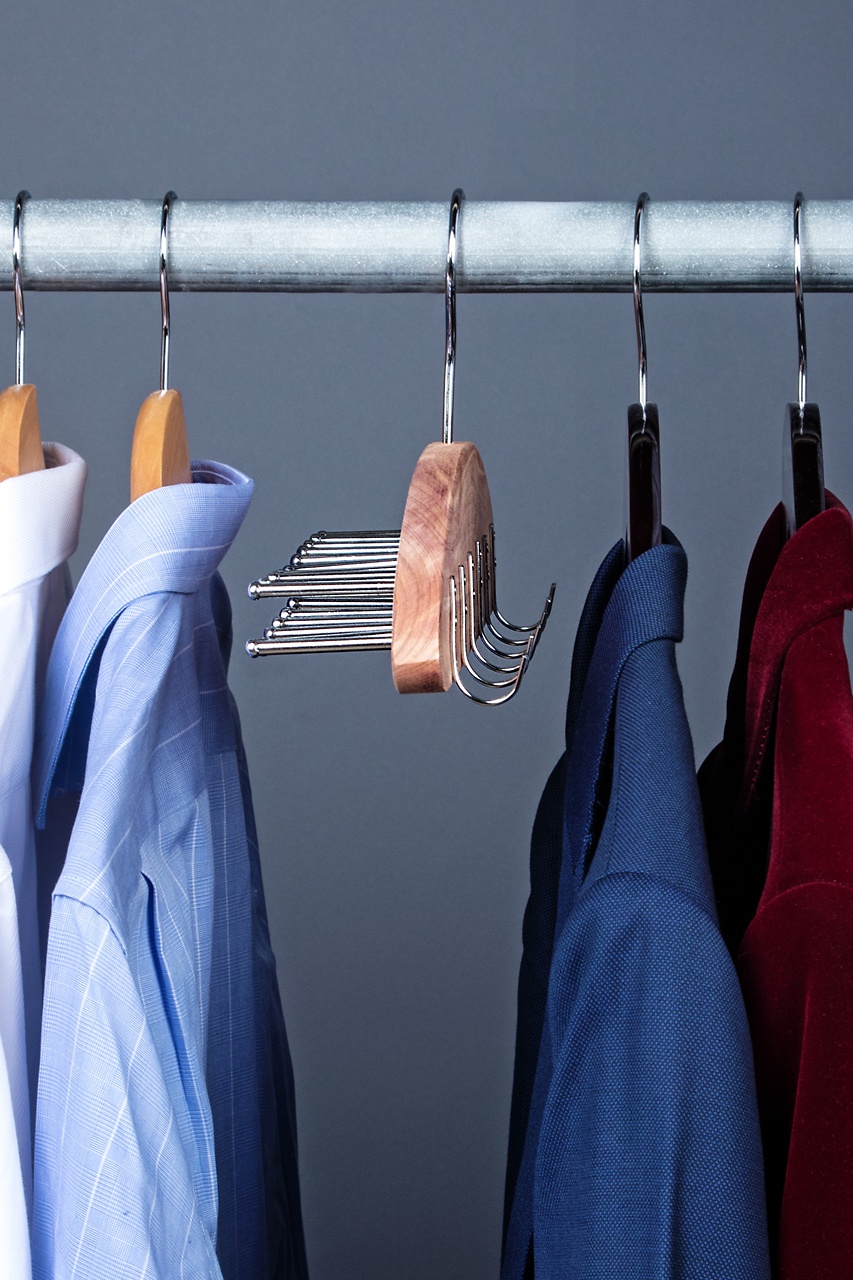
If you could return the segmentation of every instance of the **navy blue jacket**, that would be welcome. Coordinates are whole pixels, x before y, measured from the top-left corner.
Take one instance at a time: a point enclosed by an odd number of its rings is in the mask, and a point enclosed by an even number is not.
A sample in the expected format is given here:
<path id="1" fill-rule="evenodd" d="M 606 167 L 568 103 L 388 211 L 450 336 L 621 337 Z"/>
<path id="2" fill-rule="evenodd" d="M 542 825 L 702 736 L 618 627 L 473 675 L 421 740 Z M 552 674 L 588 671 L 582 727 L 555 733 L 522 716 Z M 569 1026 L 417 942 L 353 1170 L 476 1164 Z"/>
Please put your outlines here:
<path id="1" fill-rule="evenodd" d="M 632 1277 L 645 1280 L 766 1280 L 769 1273 L 763 1170 L 749 1034 L 737 977 L 719 931 L 705 847 L 692 747 L 675 660 L 675 642 L 682 638 L 686 556 L 669 533 L 665 542 L 625 568 L 621 543 L 606 557 L 589 594 L 575 648 L 567 724 L 567 751 L 547 785 L 534 831 L 519 994 L 519 1028 L 511 1126 L 503 1280 Z"/>

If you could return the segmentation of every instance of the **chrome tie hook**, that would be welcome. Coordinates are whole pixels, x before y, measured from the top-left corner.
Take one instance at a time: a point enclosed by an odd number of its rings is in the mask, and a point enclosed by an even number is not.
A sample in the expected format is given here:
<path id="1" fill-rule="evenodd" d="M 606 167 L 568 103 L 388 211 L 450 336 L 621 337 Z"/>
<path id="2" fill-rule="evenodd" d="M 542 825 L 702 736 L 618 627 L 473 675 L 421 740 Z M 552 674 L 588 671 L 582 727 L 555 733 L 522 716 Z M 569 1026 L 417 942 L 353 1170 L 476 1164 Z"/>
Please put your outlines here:
<path id="1" fill-rule="evenodd" d="M 793 260 L 798 362 L 797 369 L 797 400 L 786 407 L 783 435 L 783 496 L 789 537 L 816 515 L 825 510 L 826 500 L 824 481 L 821 420 L 818 404 L 807 401 L 807 347 L 803 288 L 801 235 L 804 198 L 802 192 L 796 192 L 793 205 Z"/>
<path id="2" fill-rule="evenodd" d="M 793 211 L 794 255 L 794 284 L 798 355 L 797 400 L 800 415 L 803 415 L 807 398 L 807 350 L 805 316 L 802 276 L 801 225 L 803 194 L 801 190 L 795 194 Z"/>
<path id="3" fill-rule="evenodd" d="M 28 190 L 22 190 L 17 194 L 14 210 L 12 258 L 13 272 L 13 284 L 16 314 L 16 385 L 24 386 L 25 322 L 24 298 L 21 265 L 21 234 L 24 204 L 30 197 Z"/>
<path id="4" fill-rule="evenodd" d="M 170 320 L 170 311 L 167 258 L 168 254 L 168 238 L 169 220 L 172 204 L 177 198 L 175 191 L 169 191 L 164 197 L 161 210 L 159 249 L 159 285 L 161 305 L 161 326 L 160 391 L 169 390 Z"/>
<path id="5" fill-rule="evenodd" d="M 638 402 L 645 416 L 647 404 L 647 353 L 641 282 L 641 237 L 643 216 L 649 197 L 647 192 L 642 192 L 636 201 L 634 221 L 632 285 L 638 356 Z"/>

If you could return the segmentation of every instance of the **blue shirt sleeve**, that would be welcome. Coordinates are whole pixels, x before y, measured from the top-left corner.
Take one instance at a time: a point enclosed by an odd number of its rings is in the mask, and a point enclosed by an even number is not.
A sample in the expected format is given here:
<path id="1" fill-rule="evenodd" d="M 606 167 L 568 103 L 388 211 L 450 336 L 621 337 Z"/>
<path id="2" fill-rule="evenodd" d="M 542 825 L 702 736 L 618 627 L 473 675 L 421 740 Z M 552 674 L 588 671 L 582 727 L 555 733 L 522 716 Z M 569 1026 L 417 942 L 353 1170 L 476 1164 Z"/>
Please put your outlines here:
<path id="1" fill-rule="evenodd" d="M 85 904 L 57 895 L 53 905 L 44 1011 L 47 1050 L 41 1061 L 36 1128 L 33 1245 L 33 1280 L 129 1280 L 143 1275 L 152 1280 L 173 1280 L 181 1275 L 218 1280 L 221 1275 L 215 1252 L 216 1214 L 216 1179 L 199 1195 L 198 1172 L 191 1167 L 138 988 L 131 977 L 126 956 L 107 920 Z"/>

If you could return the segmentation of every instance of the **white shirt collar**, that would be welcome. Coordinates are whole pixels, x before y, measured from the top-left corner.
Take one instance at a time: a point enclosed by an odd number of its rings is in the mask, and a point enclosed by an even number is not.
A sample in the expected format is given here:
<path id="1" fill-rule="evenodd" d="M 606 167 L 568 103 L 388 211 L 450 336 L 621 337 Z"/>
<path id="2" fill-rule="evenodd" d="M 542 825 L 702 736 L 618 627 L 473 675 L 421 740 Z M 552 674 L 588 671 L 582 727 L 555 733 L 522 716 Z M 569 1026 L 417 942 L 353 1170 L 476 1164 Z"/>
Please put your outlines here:
<path id="1" fill-rule="evenodd" d="M 28 582 L 42 577 L 71 556 L 77 547 L 82 509 L 83 493 L 88 472 L 87 465 L 79 455 L 61 444 L 44 443 L 46 466 L 44 470 L 4 479 L 0 484 L 0 595 L 16 590 Z"/>

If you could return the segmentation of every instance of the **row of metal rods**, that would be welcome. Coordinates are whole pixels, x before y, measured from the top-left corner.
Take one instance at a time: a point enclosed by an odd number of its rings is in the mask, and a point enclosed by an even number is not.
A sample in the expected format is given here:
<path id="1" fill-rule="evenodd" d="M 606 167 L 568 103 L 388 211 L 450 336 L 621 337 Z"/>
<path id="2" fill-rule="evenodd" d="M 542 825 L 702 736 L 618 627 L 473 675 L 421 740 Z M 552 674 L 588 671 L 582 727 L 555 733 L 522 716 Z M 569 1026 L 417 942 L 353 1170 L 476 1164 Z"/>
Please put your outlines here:
<path id="1" fill-rule="evenodd" d="M 254 598 L 287 596 L 287 603 L 266 631 L 263 640 L 250 641 L 246 647 L 253 656 L 291 653 L 356 651 L 391 648 L 394 584 L 400 537 L 399 531 L 375 531 L 320 532 L 301 545 L 285 568 L 253 583 L 249 593 Z M 516 690 L 550 612 L 553 588 L 540 621 L 532 627 L 517 627 L 502 616 L 497 607 L 495 584 L 494 532 L 492 528 L 478 541 L 451 583 L 452 615 L 450 632 L 454 681 L 467 696 L 482 701 L 466 689 L 461 675 L 492 691 L 510 690 L 498 700 L 503 701 Z"/>
<path id="2" fill-rule="evenodd" d="M 285 568 L 253 583 L 248 590 L 253 599 L 287 596 L 287 604 L 267 629 L 263 640 L 250 641 L 246 648 L 254 656 L 290 653 L 350 651 L 390 648 L 394 585 L 400 537 L 400 530 L 319 532 L 302 544 Z"/>

